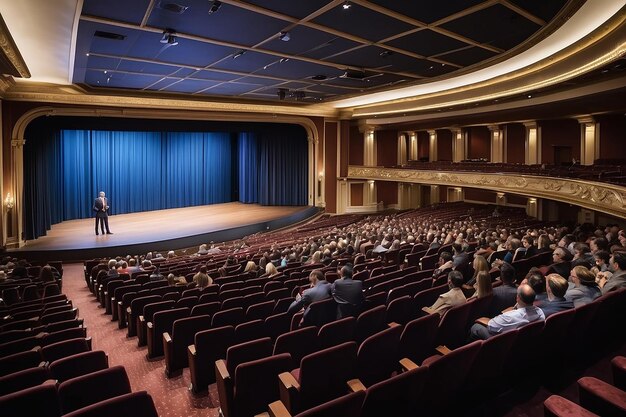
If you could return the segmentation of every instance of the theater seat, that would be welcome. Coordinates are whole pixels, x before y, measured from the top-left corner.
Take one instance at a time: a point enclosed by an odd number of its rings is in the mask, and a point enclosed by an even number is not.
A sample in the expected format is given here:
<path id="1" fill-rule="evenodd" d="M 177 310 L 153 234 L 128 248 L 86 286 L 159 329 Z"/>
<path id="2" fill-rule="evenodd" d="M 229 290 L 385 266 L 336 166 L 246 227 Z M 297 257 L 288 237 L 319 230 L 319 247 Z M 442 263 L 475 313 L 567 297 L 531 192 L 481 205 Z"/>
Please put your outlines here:
<path id="1" fill-rule="evenodd" d="M 36 367 L 42 362 L 40 348 L 36 347 L 31 350 L 26 351 L 0 358 L 0 377 L 29 368 Z"/>
<path id="2" fill-rule="evenodd" d="M 131 392 L 130 382 L 123 366 L 116 366 L 109 368 L 73 378 L 61 383 L 58 387 L 58 393 L 60 406 L 63 414 L 65 414 L 96 403 L 108 399 Z"/>
<path id="3" fill-rule="evenodd" d="M 368 337 L 386 328 L 386 307 L 381 305 L 382 306 L 377 306 L 365 311 L 358 316 L 355 331 L 355 341 L 360 344 Z"/>
<path id="4" fill-rule="evenodd" d="M 129 307 L 126 310 L 127 334 L 128 337 L 132 337 L 137 335 L 139 325 L 138 321 L 139 317 L 143 312 L 143 308 L 148 304 L 159 302 L 161 301 L 161 297 L 156 295 L 150 295 L 138 297 L 132 300 Z"/>
<path id="5" fill-rule="evenodd" d="M 91 350 L 91 340 L 88 338 L 77 338 L 51 344 L 41 349 L 41 356 L 43 360 L 50 363 L 56 360 L 79 353 L 86 352 Z"/>
<path id="6" fill-rule="evenodd" d="M 246 417 L 253 416 L 264 411 L 268 404 L 279 399 L 279 394 L 277 378 L 280 373 L 285 372 L 292 368 L 291 356 L 287 353 L 271 356 L 256 360 L 244 362 L 236 366 L 234 375 L 230 374 L 224 361 L 216 361 L 217 386 L 221 412 L 224 417 Z"/>
<path id="7" fill-rule="evenodd" d="M 171 333 L 173 324 L 177 320 L 183 318 L 188 317 L 190 313 L 190 309 L 186 307 L 162 311 L 160 311 L 154 314 L 152 322 L 148 322 L 147 327 L 147 339 L 148 351 L 147 356 L 149 360 L 164 355 L 162 338 L 164 333 Z"/>
<path id="8" fill-rule="evenodd" d="M 345 317 L 345 318 L 328 323 L 324 325 L 319 329 L 318 338 L 318 345 L 320 349 L 324 349 L 330 347 L 338 345 L 345 342 L 353 341 L 357 320 L 353 317 Z"/>
<path id="9" fill-rule="evenodd" d="M 151 396 L 145 391 L 132 393 L 123 395 L 97 403 L 67 414 L 63 417 L 108 417 L 115 416 L 120 417 L 124 416 L 141 417 L 159 417 Z"/>
<path id="10" fill-rule="evenodd" d="M 611 360 L 612 373 L 614 382 L 613 385 L 618 388 L 622 390 L 626 391 L 626 357 L 622 356 L 617 356 Z"/>
<path id="11" fill-rule="evenodd" d="M 270 338 L 265 338 L 230 346 L 227 350 L 226 355 L 226 359 L 217 360 L 215 363 L 216 377 L 218 374 L 218 366 L 225 369 L 231 376 L 236 375 L 235 372 L 237 366 L 242 363 L 252 361 L 270 356 L 272 355 L 272 342 Z"/>
<path id="12" fill-rule="evenodd" d="M 581 406 L 603 417 L 617 417 L 626 415 L 626 392 L 619 389 L 611 385 L 606 382 L 593 377 L 583 377 L 578 380 L 579 396 Z"/>
<path id="13" fill-rule="evenodd" d="M 356 391 L 348 394 L 302 412 L 295 417 L 360 417 L 363 403 L 365 396 L 364 391 Z M 292 416 L 281 401 L 277 401 L 269 405 L 269 417 L 289 417 Z"/>
<path id="14" fill-rule="evenodd" d="M 601 417 L 596 414 L 589 411 L 575 403 L 560 396 L 556 395 L 552 395 L 544 401 L 544 417 Z"/>
<path id="15" fill-rule="evenodd" d="M 312 353 L 318 350 L 318 329 L 314 326 L 308 326 L 282 334 L 276 339 L 273 354 L 290 353 L 294 364 L 300 364 L 301 359 L 307 355 Z"/>
<path id="16" fill-rule="evenodd" d="M 398 325 L 389 328 L 367 338 L 359 347 L 357 355 L 357 373 L 360 380 L 365 386 L 369 386 L 388 378 L 398 369 L 398 351 L 399 341 L 403 328 Z"/>
<path id="17" fill-rule="evenodd" d="M 49 370 L 52 378 L 56 379 L 59 383 L 82 375 L 108 368 L 108 358 L 104 351 L 89 351 L 65 357 L 66 358 L 59 359 L 49 364 Z"/>
<path id="18" fill-rule="evenodd" d="M 167 301 L 162 301 L 154 303 L 149 303 L 144 306 L 142 314 L 139 316 L 138 321 L 139 326 L 137 330 L 138 332 L 138 345 L 139 347 L 147 345 L 147 326 L 148 322 L 152 322 L 154 314 L 160 311 L 165 311 L 174 308 L 175 304 L 175 301 L 169 300 Z"/>
<path id="19" fill-rule="evenodd" d="M 418 318 L 409 322 L 405 325 L 399 341 L 399 358 L 408 358 L 415 363 L 419 365 L 425 359 L 431 355 L 436 347 L 435 342 L 438 327 L 440 319 L 437 314 L 433 314 Z"/>
<path id="20" fill-rule="evenodd" d="M 280 399 L 290 413 L 294 414 L 302 410 L 306 410 L 341 396 L 347 389 L 346 382 L 356 377 L 356 359 L 357 345 L 353 342 L 349 342 L 313 353 L 304 357 L 301 362 L 299 368 L 280 374 Z"/>
<path id="21" fill-rule="evenodd" d="M 244 321 L 244 312 L 242 307 L 232 308 L 233 309 L 222 310 L 214 314 L 212 318 L 212 322 L 211 327 L 220 327 L 228 325 L 236 326 Z"/>
<path id="22" fill-rule="evenodd" d="M 190 369 L 191 388 L 192 392 L 197 393 L 206 390 L 209 385 L 215 382 L 215 372 L 212 371 L 216 361 L 220 359 L 225 359 L 227 350 L 234 342 L 234 326 L 223 326 L 223 327 L 208 329 L 196 333 L 194 339 L 194 344 L 187 347 L 188 362 Z"/>
<path id="23" fill-rule="evenodd" d="M 57 388 L 52 384 L 45 384 L 34 387 L 25 389 L 0 397 L 0 408 L 5 416 L 9 414 L 9 409 L 14 415 L 44 417 L 60 417 L 61 413 L 57 397 Z"/>
<path id="24" fill-rule="evenodd" d="M 184 368 L 188 366 L 187 346 L 193 344 L 196 333 L 203 330 L 209 329 L 211 324 L 211 317 L 207 315 L 201 315 L 194 317 L 189 317 L 178 319 L 173 322 L 171 333 L 165 332 L 162 334 L 165 357 L 165 373 L 168 379 L 178 374 Z"/>
<path id="25" fill-rule="evenodd" d="M 0 378 L 0 396 L 6 395 L 15 392 L 28 388 L 40 385 L 50 378 L 50 374 L 47 368 L 40 366 L 38 367 L 30 368 L 7 375 Z"/>

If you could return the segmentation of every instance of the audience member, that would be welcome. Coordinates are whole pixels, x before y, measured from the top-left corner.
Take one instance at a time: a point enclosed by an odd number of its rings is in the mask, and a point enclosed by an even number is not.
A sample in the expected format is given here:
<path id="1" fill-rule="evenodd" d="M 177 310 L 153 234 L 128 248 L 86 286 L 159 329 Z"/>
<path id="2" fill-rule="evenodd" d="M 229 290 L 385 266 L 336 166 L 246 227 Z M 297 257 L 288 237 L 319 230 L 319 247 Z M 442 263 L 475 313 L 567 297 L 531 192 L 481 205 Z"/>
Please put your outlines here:
<path id="1" fill-rule="evenodd" d="M 579 307 L 589 303 L 601 296 L 601 290 L 595 280 L 595 275 L 588 269 L 583 266 L 577 266 L 572 269 L 570 277 L 572 282 L 565 295 L 565 299 L 573 302 L 574 307 Z"/>
<path id="2" fill-rule="evenodd" d="M 213 282 L 212 278 L 207 274 L 207 269 L 205 265 L 201 266 L 200 271 L 193 276 L 193 282 L 195 282 L 196 286 L 197 287 L 202 289 L 212 284 Z"/>
<path id="3" fill-rule="evenodd" d="M 600 280 L 599 285 L 601 288 L 603 294 L 622 288 L 626 288 L 626 253 L 622 252 L 614 252 L 610 260 L 610 264 L 613 268 L 615 272 L 608 277 L 608 272 L 603 273 Z"/>
<path id="4" fill-rule="evenodd" d="M 555 248 L 553 254 L 553 263 L 549 267 L 547 273 L 556 273 L 567 279 L 571 270 L 571 262 L 573 255 L 565 248 L 560 246 Z"/>
<path id="5" fill-rule="evenodd" d="M 362 281 L 352 279 L 353 272 L 351 264 L 346 264 L 341 268 L 340 273 L 341 278 L 336 280 L 332 285 L 332 296 L 338 305 L 337 314 L 337 319 L 350 316 L 355 316 L 360 312 L 364 298 L 362 285 Z"/>
<path id="6" fill-rule="evenodd" d="M 505 309 L 514 305 L 518 295 L 517 289 L 515 285 L 516 277 L 516 271 L 509 263 L 503 263 L 500 267 L 500 278 L 503 284 L 493 289 L 493 296 L 490 308 L 490 316 L 494 316 L 500 313 Z"/>
<path id="7" fill-rule="evenodd" d="M 492 284 L 491 277 L 488 271 L 480 271 L 476 277 L 476 282 L 474 286 L 476 289 L 475 293 L 470 297 L 471 299 L 487 297 L 493 295 L 493 289 Z"/>
<path id="8" fill-rule="evenodd" d="M 553 314 L 574 308 L 574 305 L 572 301 L 564 298 L 568 288 L 568 284 L 567 280 L 558 274 L 552 274 L 546 275 L 546 292 L 549 298 L 537 304 L 538 307 L 542 309 L 546 318 Z"/>
<path id="9" fill-rule="evenodd" d="M 449 291 L 440 295 L 436 301 L 432 306 L 423 309 L 430 314 L 436 313 L 442 315 L 451 308 L 462 304 L 466 302 L 466 298 L 462 291 L 463 279 L 463 275 L 458 271 L 451 271 L 448 275 L 448 283 Z"/>
<path id="10" fill-rule="evenodd" d="M 516 329 L 526 324 L 540 320 L 545 320 L 545 316 L 543 312 L 540 308 L 533 305 L 535 298 L 535 292 L 529 285 L 523 284 L 517 290 L 516 302 L 517 308 L 499 315 L 489 320 L 484 324 L 484 318 L 480 323 L 476 323 L 471 327 L 470 334 L 470 340 L 485 340 L 492 336 Z"/>
<path id="11" fill-rule="evenodd" d="M 298 294 L 295 301 L 290 306 L 287 313 L 295 314 L 304 308 L 304 314 L 302 322 L 305 324 L 307 323 L 307 314 L 311 303 L 329 298 L 332 296 L 331 292 L 332 288 L 330 284 L 326 281 L 324 275 L 321 271 L 316 269 L 309 274 L 309 278 L 310 288 L 304 290 L 301 296 Z"/>

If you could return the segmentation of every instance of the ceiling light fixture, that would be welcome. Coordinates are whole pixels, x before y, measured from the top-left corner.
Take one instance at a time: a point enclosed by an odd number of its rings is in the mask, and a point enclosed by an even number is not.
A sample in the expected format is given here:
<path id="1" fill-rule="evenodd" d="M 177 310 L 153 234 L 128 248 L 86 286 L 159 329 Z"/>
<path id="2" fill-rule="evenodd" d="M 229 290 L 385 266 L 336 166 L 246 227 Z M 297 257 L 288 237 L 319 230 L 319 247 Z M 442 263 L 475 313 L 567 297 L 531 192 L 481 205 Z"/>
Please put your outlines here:
<path id="1" fill-rule="evenodd" d="M 345 1 L 342 6 L 343 10 L 347 10 L 351 8 L 352 5 L 351 5 L 349 1 Z"/>
<path id="2" fill-rule="evenodd" d="M 278 39 L 282 40 L 280 41 L 288 42 L 290 39 L 290 33 L 285 31 L 281 31 L 279 34 Z"/>
<path id="3" fill-rule="evenodd" d="M 223 4 L 219 1 L 217 0 L 210 0 L 209 3 L 209 7 L 208 14 L 212 14 L 218 11 L 222 5 Z"/>
<path id="4" fill-rule="evenodd" d="M 240 57 L 245 54 L 246 51 L 244 50 L 240 50 L 233 55 L 233 59 L 235 59 L 239 57 Z"/>
<path id="5" fill-rule="evenodd" d="M 289 61 L 289 58 L 281 58 L 279 61 L 279 63 L 284 63 Z"/>
<path id="6" fill-rule="evenodd" d="M 174 31 L 170 29 L 166 29 L 163 33 L 163 35 L 160 41 L 160 43 L 167 44 L 173 46 L 179 45 Z"/>

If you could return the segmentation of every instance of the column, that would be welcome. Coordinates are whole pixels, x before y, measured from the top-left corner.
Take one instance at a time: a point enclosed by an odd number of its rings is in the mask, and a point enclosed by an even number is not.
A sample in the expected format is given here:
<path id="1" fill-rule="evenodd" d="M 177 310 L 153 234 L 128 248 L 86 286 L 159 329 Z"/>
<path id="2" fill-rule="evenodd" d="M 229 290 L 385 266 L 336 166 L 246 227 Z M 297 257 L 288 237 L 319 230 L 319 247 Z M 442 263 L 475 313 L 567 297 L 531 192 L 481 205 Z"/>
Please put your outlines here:
<path id="1" fill-rule="evenodd" d="M 440 197 L 439 193 L 440 191 L 439 186 L 435 185 L 431 185 L 430 188 L 430 196 L 431 204 L 435 204 L 439 202 L 440 201 Z"/>
<path id="2" fill-rule="evenodd" d="M 453 128 L 448 130 L 450 130 L 452 134 L 452 142 L 453 162 L 460 162 L 466 159 L 466 140 L 464 135 L 462 129 L 458 128 Z"/>
<path id="3" fill-rule="evenodd" d="M 593 165 L 595 160 L 598 159 L 599 153 L 599 124 L 595 122 L 594 117 L 588 117 L 577 119 L 580 124 L 581 136 L 581 149 L 580 156 L 581 154 L 580 163 L 582 165 Z"/>
<path id="4" fill-rule="evenodd" d="M 524 123 L 526 129 L 525 142 L 525 164 L 529 165 L 536 164 L 541 164 L 541 131 L 538 126 L 536 121 Z"/>
<path id="5" fill-rule="evenodd" d="M 454 202 L 463 201 L 463 189 L 460 187 L 448 187 L 448 191 L 447 200 L 449 202 Z"/>
<path id="6" fill-rule="evenodd" d="M 405 165 L 408 163 L 408 159 L 407 140 L 406 140 L 409 136 L 407 132 L 398 132 L 397 157 L 397 165 Z"/>
<path id="7" fill-rule="evenodd" d="M 412 160 L 418 160 L 418 145 L 417 132 L 408 132 L 409 138 L 409 159 Z"/>
<path id="8" fill-rule="evenodd" d="M 434 130 L 430 130 L 428 131 L 429 137 L 429 162 L 433 162 L 438 160 L 437 155 L 437 132 Z"/>
<path id="9" fill-rule="evenodd" d="M 376 166 L 377 160 L 376 154 L 375 131 L 369 128 L 364 131 L 364 166 Z"/>
<path id="10" fill-rule="evenodd" d="M 409 196 L 410 202 L 409 208 L 418 208 L 422 206 L 422 200 L 421 202 L 422 194 L 422 186 L 419 184 L 410 184 L 409 192 Z"/>
<path id="11" fill-rule="evenodd" d="M 504 137 L 504 133 L 500 126 L 496 125 L 488 126 L 491 136 L 491 155 L 490 162 L 495 163 L 499 163 L 504 162 L 505 156 Z"/>
<path id="12" fill-rule="evenodd" d="M 13 176 L 12 180 L 15 202 L 11 217 L 13 226 L 11 230 L 18 231 L 12 235 L 14 236 L 7 237 L 7 245 L 22 247 L 23 243 L 22 231 L 23 203 L 23 147 L 26 140 L 14 139 L 11 142 L 11 157 L 13 169 Z"/>
<path id="13" fill-rule="evenodd" d="M 538 216 L 539 209 L 538 208 L 539 203 L 537 198 L 528 198 L 527 203 L 526 211 L 527 215 L 533 217 L 537 218 Z"/>
<path id="14" fill-rule="evenodd" d="M 377 199 L 376 184 L 374 180 L 369 180 L 364 183 L 364 187 L 363 202 L 364 206 L 373 205 L 377 205 Z"/>
<path id="15" fill-rule="evenodd" d="M 507 201 L 506 194 L 501 192 L 497 192 L 496 195 L 496 205 L 501 206 L 505 206 L 507 205 Z"/>

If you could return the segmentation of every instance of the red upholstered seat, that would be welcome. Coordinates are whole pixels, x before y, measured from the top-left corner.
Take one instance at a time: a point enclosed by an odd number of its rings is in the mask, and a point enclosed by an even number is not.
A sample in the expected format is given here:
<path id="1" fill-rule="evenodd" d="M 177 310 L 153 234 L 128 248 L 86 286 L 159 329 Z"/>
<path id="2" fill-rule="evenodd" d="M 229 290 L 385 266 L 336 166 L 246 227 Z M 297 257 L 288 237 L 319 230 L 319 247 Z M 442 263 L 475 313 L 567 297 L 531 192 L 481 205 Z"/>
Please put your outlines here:
<path id="1" fill-rule="evenodd" d="M 152 398 L 146 391 L 141 391 L 115 397 L 107 400 L 105 400 L 65 415 L 67 417 L 101 417 L 122 416 L 145 417 L 158 417 Z"/>
<path id="2" fill-rule="evenodd" d="M 214 314 L 212 318 L 212 322 L 211 327 L 220 327 L 224 326 L 229 325 L 235 326 L 243 322 L 245 318 L 243 308 L 239 307 L 235 308 L 224 310 L 223 309 Z"/>
<path id="3" fill-rule="evenodd" d="M 425 359 L 432 354 L 436 346 L 435 341 L 438 327 L 440 319 L 438 315 L 435 314 L 422 317 L 411 321 L 405 325 L 399 340 L 399 347 L 398 358 L 408 358 L 415 363 L 419 365 Z"/>
<path id="4" fill-rule="evenodd" d="M 153 321 L 153 317 L 156 312 L 168 310 L 174 308 L 175 302 L 173 301 L 159 301 L 161 302 L 149 303 L 144 305 L 143 310 L 138 319 L 139 328 L 137 329 L 138 333 L 138 346 L 145 346 L 147 342 L 147 323 L 151 322 Z"/>
<path id="5" fill-rule="evenodd" d="M 163 333 L 171 333 L 173 324 L 177 320 L 183 318 L 188 317 L 190 313 L 190 309 L 186 307 L 181 308 L 176 308 L 168 310 L 156 312 L 153 317 L 153 321 L 148 323 L 147 336 L 147 340 L 148 352 L 147 357 L 150 359 L 162 356 L 164 352 L 162 337 Z"/>
<path id="6" fill-rule="evenodd" d="M 308 326 L 285 333 L 279 336 L 276 340 L 274 347 L 273 354 L 288 353 L 291 355 L 294 365 L 299 366 L 301 359 L 307 355 L 312 353 L 318 350 L 318 329 L 314 326 Z"/>
<path id="7" fill-rule="evenodd" d="M 403 330 L 401 326 L 394 326 L 368 337 L 358 348 L 357 359 L 357 374 L 362 383 L 369 386 L 388 378 L 398 369 L 398 352 L 400 336 Z"/>
<path id="8" fill-rule="evenodd" d="M 49 368 L 50 373 L 53 378 L 60 382 L 86 374 L 108 368 L 108 358 L 104 351 L 89 351 L 65 357 L 50 363 Z"/>
<path id="9" fill-rule="evenodd" d="M 6 395 L 15 392 L 42 384 L 48 379 L 50 379 L 50 374 L 47 368 L 42 366 L 38 367 L 30 368 L 7 375 L 0 378 L 0 396 Z"/>
<path id="10" fill-rule="evenodd" d="M 357 320 L 353 317 L 347 317 L 342 319 L 333 321 L 324 325 L 319 329 L 318 338 L 318 345 L 320 349 L 324 349 L 330 347 L 354 340 L 355 329 Z"/>
<path id="11" fill-rule="evenodd" d="M 85 352 L 91 350 L 91 344 L 89 339 L 83 338 L 77 338 L 51 344 L 41 349 L 41 356 L 44 361 L 53 362 L 56 360 L 79 353 Z"/>
<path id="12" fill-rule="evenodd" d="M 201 331 L 196 333 L 194 339 L 194 344 L 187 348 L 188 361 L 190 369 L 191 390 L 196 393 L 207 389 L 208 385 L 215 382 L 215 372 L 212 372 L 215 362 L 220 359 L 225 359 L 227 350 L 234 342 L 234 326 L 224 326 Z"/>
<path id="13" fill-rule="evenodd" d="M 367 388 L 362 410 L 361 417 L 376 417 L 390 415 L 402 417 L 414 416 L 419 415 L 419 406 L 424 385 L 427 381 L 428 375 L 428 367 L 420 367 L 404 372 L 400 373 L 388 379 L 379 382 Z"/>
<path id="14" fill-rule="evenodd" d="M 168 377 L 172 377 L 188 365 L 187 347 L 193 343 L 196 333 L 210 328 L 211 320 L 210 316 L 206 315 L 181 318 L 174 321 L 172 327 L 171 334 L 167 332 L 163 333 L 163 344 L 165 356 L 165 372 Z"/>
<path id="15" fill-rule="evenodd" d="M 245 315 L 247 320 L 252 320 L 259 319 L 264 320 L 272 314 L 274 310 L 275 305 L 275 301 L 269 300 L 271 301 L 265 301 L 250 305 L 247 309 Z"/>
<path id="16" fill-rule="evenodd" d="M 611 360 L 612 371 L 613 379 L 613 385 L 618 388 L 622 390 L 626 391 L 626 357 L 622 356 L 617 356 Z"/>
<path id="17" fill-rule="evenodd" d="M 356 324 L 354 337 L 356 342 L 360 344 L 368 337 L 386 328 L 386 306 L 377 306 L 365 311 L 358 316 Z"/>
<path id="18" fill-rule="evenodd" d="M 364 391 L 358 391 L 353 393 L 348 394 L 307 410 L 297 415 L 296 417 L 334 417 L 338 416 L 347 417 L 357 417 L 361 416 L 361 411 L 365 395 Z"/>
<path id="19" fill-rule="evenodd" d="M 44 417 L 58 417 L 62 415 L 59 407 L 57 395 L 57 390 L 55 386 L 51 384 L 44 384 L 34 387 L 25 389 L 9 394 L 0 397 L 0 410 L 3 410 L 3 414 L 8 413 L 11 411 L 17 415 Z"/>
<path id="20" fill-rule="evenodd" d="M 617 417 L 626 415 L 626 392 L 603 381 L 593 377 L 584 377 L 578 380 L 579 396 L 581 406 L 603 417 Z"/>

